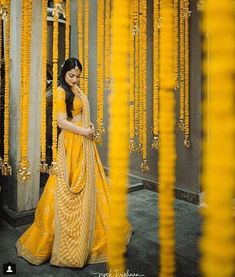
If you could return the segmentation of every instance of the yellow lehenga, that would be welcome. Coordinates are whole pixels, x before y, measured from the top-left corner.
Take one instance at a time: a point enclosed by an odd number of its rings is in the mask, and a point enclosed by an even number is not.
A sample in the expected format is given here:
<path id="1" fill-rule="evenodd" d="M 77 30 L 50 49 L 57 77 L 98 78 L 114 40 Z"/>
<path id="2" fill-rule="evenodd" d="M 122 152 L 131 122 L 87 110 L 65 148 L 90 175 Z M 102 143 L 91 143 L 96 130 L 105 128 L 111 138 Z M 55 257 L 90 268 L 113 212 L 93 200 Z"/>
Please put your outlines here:
<path id="1" fill-rule="evenodd" d="M 90 140 L 85 137 L 66 130 L 62 130 L 59 136 L 58 143 L 58 154 L 57 159 L 58 169 L 57 174 L 49 177 L 36 209 L 34 222 L 23 234 L 16 243 L 16 248 L 19 256 L 22 257 L 32 264 L 38 265 L 50 259 L 50 263 L 57 266 L 68 267 L 82 267 L 86 264 L 103 262 L 107 261 L 107 234 L 109 226 L 108 221 L 110 200 L 109 195 L 109 184 L 104 173 L 103 167 L 97 150 L 95 142 Z M 89 104 L 86 96 L 80 90 L 80 97 L 75 96 L 74 101 L 73 118 L 78 119 L 74 123 L 80 126 L 87 127 L 90 123 L 90 117 Z M 57 96 L 57 104 L 58 118 L 66 116 L 65 92 L 59 86 Z M 128 244 L 133 228 L 126 218 L 126 245 Z"/>

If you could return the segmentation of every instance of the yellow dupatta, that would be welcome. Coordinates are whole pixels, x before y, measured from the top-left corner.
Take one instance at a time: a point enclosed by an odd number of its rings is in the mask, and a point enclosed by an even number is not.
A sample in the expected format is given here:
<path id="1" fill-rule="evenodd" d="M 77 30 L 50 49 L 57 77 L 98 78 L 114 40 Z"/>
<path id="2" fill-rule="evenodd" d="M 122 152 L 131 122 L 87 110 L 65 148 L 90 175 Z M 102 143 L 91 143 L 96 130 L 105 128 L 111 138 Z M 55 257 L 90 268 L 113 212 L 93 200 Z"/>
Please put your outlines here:
<path id="1" fill-rule="evenodd" d="M 81 172 L 77 182 L 72 188 L 69 184 L 68 179 L 69 173 L 66 168 L 66 155 L 64 147 L 64 136 L 62 131 L 59 137 L 58 146 L 58 155 L 57 160 L 58 166 L 57 183 L 55 201 L 55 229 L 53 249 L 50 263 L 54 265 L 68 267 L 83 267 L 89 259 L 92 245 L 95 225 L 96 207 L 95 170 L 95 157 L 94 148 L 92 142 L 84 136 L 82 137 L 83 143 L 84 158 L 82 162 Z M 88 100 L 85 94 L 80 91 L 81 99 L 83 103 L 82 116 L 82 127 L 86 128 L 89 127 L 90 121 L 90 109 Z"/>

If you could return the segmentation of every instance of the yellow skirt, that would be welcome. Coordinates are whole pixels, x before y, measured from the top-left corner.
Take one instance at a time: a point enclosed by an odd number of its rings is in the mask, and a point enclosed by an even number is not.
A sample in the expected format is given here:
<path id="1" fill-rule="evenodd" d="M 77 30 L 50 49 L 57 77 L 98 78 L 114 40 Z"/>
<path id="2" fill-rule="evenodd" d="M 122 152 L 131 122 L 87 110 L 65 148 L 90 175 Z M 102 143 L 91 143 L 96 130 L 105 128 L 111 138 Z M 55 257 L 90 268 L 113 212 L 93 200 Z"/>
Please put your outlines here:
<path id="1" fill-rule="evenodd" d="M 109 185 L 104 173 L 103 167 L 96 147 L 95 142 L 90 142 L 93 148 L 95 184 L 95 201 L 85 197 L 82 202 L 80 201 L 82 193 L 86 187 L 85 181 L 87 172 L 84 168 L 84 144 L 83 137 L 67 131 L 62 131 L 59 140 L 64 150 L 60 157 L 63 161 L 63 165 L 66 169 L 66 176 L 69 187 L 64 183 L 61 184 L 63 190 L 72 197 L 71 203 L 66 203 L 61 207 L 62 202 L 55 199 L 61 198 L 61 189 L 58 193 L 58 176 L 51 175 L 46 184 L 42 195 L 38 203 L 35 213 L 35 218 L 33 223 L 23 234 L 16 243 L 16 248 L 19 256 L 22 257 L 32 264 L 39 265 L 49 260 L 51 264 L 59 266 L 70 267 L 82 267 L 86 264 L 93 263 L 98 263 L 107 261 L 107 246 L 108 218 L 110 201 L 109 194 Z M 93 205 L 95 210 L 93 218 L 90 214 L 84 219 L 90 222 L 93 230 L 78 228 L 85 221 L 81 218 L 83 210 L 83 205 Z M 128 244 L 133 228 L 126 218 L 126 245 Z M 85 243 L 78 243 L 88 234 L 84 234 L 84 230 L 90 233 L 89 237 L 91 241 L 84 239 Z M 79 179 L 79 187 L 76 194 L 71 191 L 70 188 L 77 188 Z M 70 215 L 64 219 L 65 215 L 61 215 L 60 210 Z M 86 256 L 83 255 L 84 251 L 88 253 Z M 59 172 L 61 176 L 65 172 Z M 63 239 L 61 233 L 65 234 Z"/>

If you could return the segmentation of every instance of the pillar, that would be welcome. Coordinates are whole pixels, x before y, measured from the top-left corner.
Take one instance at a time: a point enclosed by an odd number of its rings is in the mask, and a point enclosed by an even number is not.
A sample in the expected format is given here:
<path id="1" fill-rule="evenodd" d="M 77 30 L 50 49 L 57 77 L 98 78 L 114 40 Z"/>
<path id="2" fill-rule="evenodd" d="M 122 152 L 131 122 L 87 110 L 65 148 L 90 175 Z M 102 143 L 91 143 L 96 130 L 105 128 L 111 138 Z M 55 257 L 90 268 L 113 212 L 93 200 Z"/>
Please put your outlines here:
<path id="1" fill-rule="evenodd" d="M 8 177 L 6 182 L 7 190 L 7 198 L 4 202 L 4 217 L 11 225 L 16 226 L 26 224 L 32 221 L 34 209 L 36 206 L 39 198 L 40 180 L 39 163 L 40 165 L 40 119 L 41 85 L 41 1 L 33 0 L 32 20 L 31 61 L 31 69 L 30 80 L 29 135 L 28 139 L 29 155 L 29 160 L 31 176 L 31 180 L 27 184 L 21 183 L 17 179 L 17 172 L 20 156 L 19 142 L 20 130 L 20 75 L 21 69 L 20 65 L 21 27 L 21 1 L 17 0 L 11 0 L 11 48 L 10 52 L 11 60 L 11 73 L 10 96 L 10 162 L 12 166 L 12 176 Z"/>

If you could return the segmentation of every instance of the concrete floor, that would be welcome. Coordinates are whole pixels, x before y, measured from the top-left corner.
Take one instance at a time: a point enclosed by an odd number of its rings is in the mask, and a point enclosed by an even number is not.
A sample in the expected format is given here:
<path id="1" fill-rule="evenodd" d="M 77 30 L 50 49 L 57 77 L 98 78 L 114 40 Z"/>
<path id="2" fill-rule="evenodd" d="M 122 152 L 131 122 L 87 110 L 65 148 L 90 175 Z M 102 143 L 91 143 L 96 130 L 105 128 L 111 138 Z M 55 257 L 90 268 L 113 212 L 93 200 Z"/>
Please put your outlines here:
<path id="1" fill-rule="evenodd" d="M 146 189 L 142 189 L 128 194 L 128 208 L 129 220 L 133 225 L 134 231 L 127 249 L 126 256 L 126 276 L 139 276 L 150 277 L 157 276 L 159 269 L 159 240 L 157 231 L 159 226 L 157 212 L 157 206 L 158 194 Z M 32 277 L 37 276 L 48 277 L 52 276 L 61 277 L 71 277 L 75 276 L 94 277 L 118 277 L 113 272 L 106 274 L 108 271 L 105 263 L 93 265 L 88 265 L 81 269 L 63 268 L 54 267 L 47 263 L 40 266 L 33 266 L 22 259 L 17 257 L 14 246 L 16 241 L 28 226 L 13 228 L 3 221 L 0 230 L 0 264 L 11 262 L 16 264 L 17 272 L 16 276 Z M 200 276 L 199 271 L 199 253 L 197 244 L 200 235 L 201 219 L 199 213 L 198 206 L 179 200 L 175 200 L 176 222 L 176 258 L 177 268 L 176 277 L 183 277 Z M 8 276 L 2 274 L 4 273 L 1 268 L 0 276 Z"/>

